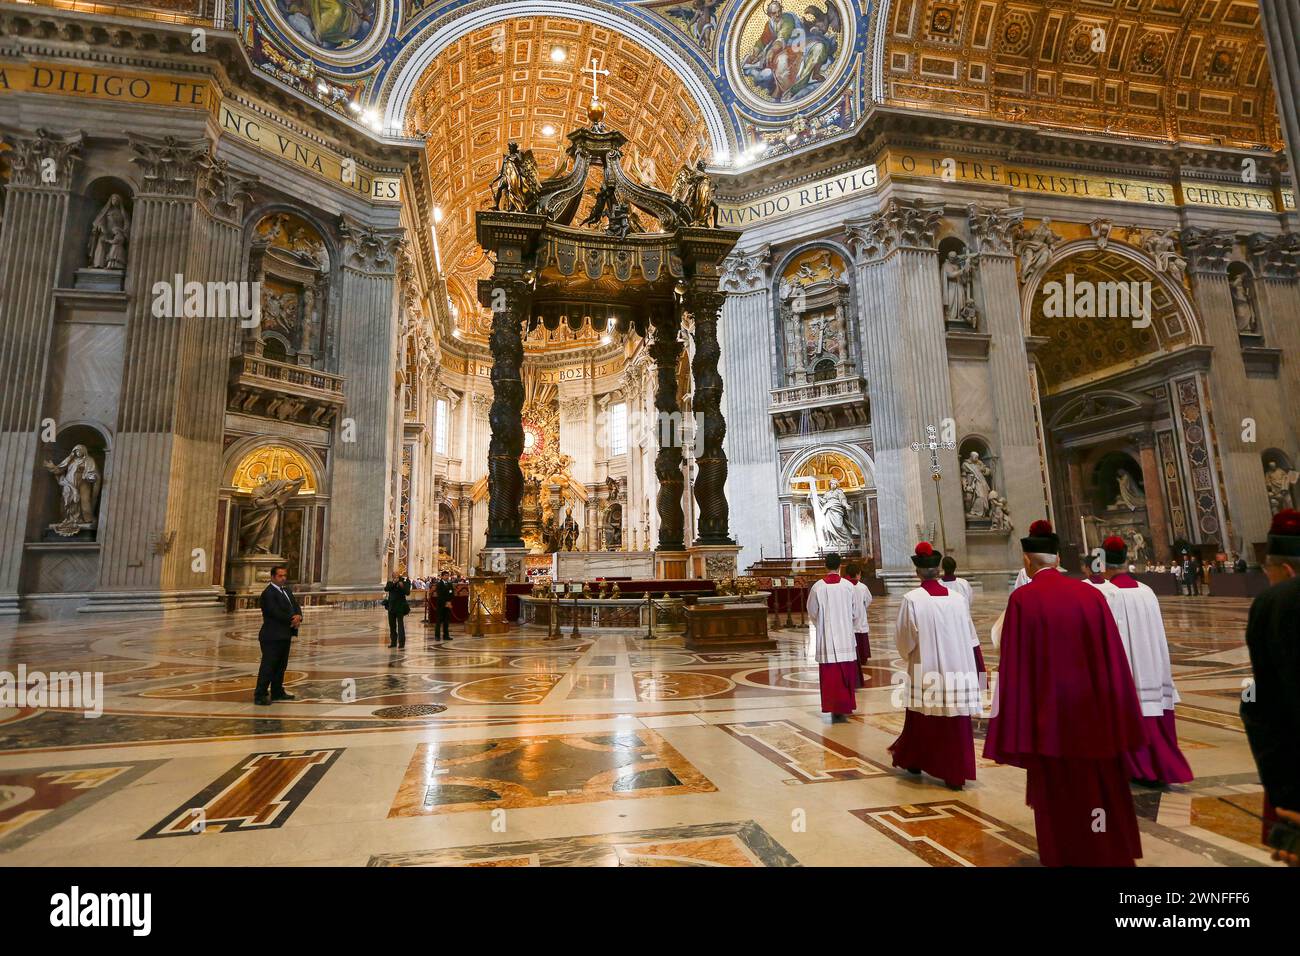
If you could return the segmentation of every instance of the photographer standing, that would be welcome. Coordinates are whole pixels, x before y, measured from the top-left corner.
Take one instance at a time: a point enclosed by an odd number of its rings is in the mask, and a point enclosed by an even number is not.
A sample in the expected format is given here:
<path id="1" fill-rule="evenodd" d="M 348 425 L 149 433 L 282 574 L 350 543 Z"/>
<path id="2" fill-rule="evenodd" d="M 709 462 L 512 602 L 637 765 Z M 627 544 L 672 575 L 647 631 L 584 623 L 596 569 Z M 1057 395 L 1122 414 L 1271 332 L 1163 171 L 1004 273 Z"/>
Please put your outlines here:
<path id="1" fill-rule="evenodd" d="M 411 580 L 404 575 L 395 575 L 390 577 L 384 588 L 387 595 L 383 604 L 387 609 L 390 638 L 389 648 L 404 648 L 406 640 L 404 619 L 410 612 L 408 597 L 412 589 Z"/>

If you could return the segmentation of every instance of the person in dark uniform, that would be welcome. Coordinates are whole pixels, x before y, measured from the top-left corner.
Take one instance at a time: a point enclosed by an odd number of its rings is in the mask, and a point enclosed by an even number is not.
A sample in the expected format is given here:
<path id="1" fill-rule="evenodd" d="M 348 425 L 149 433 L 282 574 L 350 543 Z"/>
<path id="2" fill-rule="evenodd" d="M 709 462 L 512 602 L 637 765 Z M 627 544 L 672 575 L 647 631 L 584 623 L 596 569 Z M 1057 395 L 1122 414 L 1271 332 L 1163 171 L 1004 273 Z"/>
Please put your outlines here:
<path id="1" fill-rule="evenodd" d="M 1267 843 L 1271 829 L 1278 823 L 1300 826 L 1300 512 L 1288 508 L 1275 514 L 1268 537 L 1268 554 L 1263 566 L 1271 586 L 1255 598 L 1249 612 L 1246 639 L 1254 677 L 1254 685 L 1243 695 L 1240 714 L 1265 792 L 1263 839 Z M 1274 854 L 1293 866 L 1300 865 L 1300 858 L 1293 854 Z"/>
<path id="2" fill-rule="evenodd" d="M 302 619 L 302 609 L 287 586 L 287 566 L 277 565 L 271 568 L 270 582 L 261 595 L 259 601 L 263 619 L 259 635 L 261 657 L 254 697 L 255 705 L 268 705 L 274 701 L 291 701 L 297 698 L 284 690 L 283 681 L 290 652 L 292 638 L 297 636 Z"/>
<path id="3" fill-rule="evenodd" d="M 450 640 L 449 631 L 452 600 L 454 596 L 455 584 L 451 579 L 448 570 L 442 570 L 435 586 L 434 595 L 436 618 L 435 640 Z"/>
<path id="4" fill-rule="evenodd" d="M 408 597 L 412 589 L 411 581 L 404 575 L 390 577 L 385 586 L 386 597 L 385 604 L 387 611 L 390 639 L 389 648 L 397 647 L 404 648 L 406 639 L 404 619 L 410 612 Z"/>

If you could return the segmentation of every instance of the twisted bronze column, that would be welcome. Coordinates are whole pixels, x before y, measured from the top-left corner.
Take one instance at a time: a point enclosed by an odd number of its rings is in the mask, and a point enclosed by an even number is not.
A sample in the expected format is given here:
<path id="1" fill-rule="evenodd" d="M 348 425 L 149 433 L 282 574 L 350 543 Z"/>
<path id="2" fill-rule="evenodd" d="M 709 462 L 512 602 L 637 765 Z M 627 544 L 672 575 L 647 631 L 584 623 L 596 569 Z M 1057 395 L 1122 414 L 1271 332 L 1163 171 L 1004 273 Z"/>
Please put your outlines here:
<path id="1" fill-rule="evenodd" d="M 672 305 L 656 308 L 652 316 L 653 336 L 650 353 L 655 363 L 657 375 L 655 397 L 656 418 L 655 427 L 659 446 L 655 461 L 655 470 L 658 486 L 656 505 L 659 518 L 658 551 L 685 551 L 683 507 L 684 476 L 682 472 L 681 419 L 677 396 L 677 367 L 683 346 L 678 340 L 680 321 Z"/>
<path id="2" fill-rule="evenodd" d="M 695 545 L 734 545 L 728 533 L 728 505 L 725 495 L 727 461 L 723 446 L 726 428 L 721 409 L 723 385 L 718 368 L 720 349 L 717 336 L 717 326 L 725 295 L 716 289 L 716 279 L 698 279 L 690 283 L 686 297 L 686 308 L 693 315 L 695 351 L 692 366 L 694 381 L 694 407 L 697 428 L 695 438 L 697 474 L 693 490 L 699 509 L 698 535 Z"/>
<path id="3" fill-rule="evenodd" d="M 488 479 L 489 497 L 486 548 L 523 548 L 524 543 L 521 536 L 523 479 L 519 461 L 525 444 L 521 416 L 524 398 L 521 370 L 524 353 L 521 326 L 529 305 L 529 286 L 518 278 L 495 278 L 491 284 L 493 295 L 490 304 L 494 309 L 489 343 L 494 363 L 492 369 L 493 400 L 489 412 L 491 434 L 488 452 Z"/>

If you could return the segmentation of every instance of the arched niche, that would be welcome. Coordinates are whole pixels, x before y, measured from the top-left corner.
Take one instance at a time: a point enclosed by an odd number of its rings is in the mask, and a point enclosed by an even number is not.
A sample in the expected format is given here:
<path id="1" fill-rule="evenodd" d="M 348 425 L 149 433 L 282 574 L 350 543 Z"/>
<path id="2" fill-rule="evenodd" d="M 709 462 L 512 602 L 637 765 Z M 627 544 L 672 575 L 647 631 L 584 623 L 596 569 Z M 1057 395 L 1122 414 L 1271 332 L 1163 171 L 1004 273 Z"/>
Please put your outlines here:
<path id="1" fill-rule="evenodd" d="M 40 536 L 45 541 L 97 541 L 103 486 L 107 469 L 110 444 L 108 436 L 96 426 L 88 423 L 67 423 L 59 430 L 53 443 L 41 445 L 40 468 L 43 488 L 38 497 Z"/>
<path id="2" fill-rule="evenodd" d="M 68 267 L 75 272 L 72 284 L 75 288 L 106 291 L 119 291 L 124 288 L 125 276 L 131 260 L 134 214 L 134 192 L 130 184 L 113 176 L 103 176 L 92 180 L 70 205 L 68 231 L 80 240 L 70 245 Z"/>
<path id="3" fill-rule="evenodd" d="M 1263 324 L 1258 294 L 1253 273 L 1245 263 L 1233 262 L 1228 265 L 1227 272 L 1230 296 L 1235 321 L 1239 335 L 1251 340 L 1251 344 L 1258 344 L 1263 337 Z"/>
<path id="4" fill-rule="evenodd" d="M 331 264 L 335 261 L 322 229 L 302 211 L 276 207 L 261 212 L 252 219 L 248 234 L 248 272 L 250 281 L 260 283 L 260 323 L 245 330 L 244 351 L 274 361 L 327 370 L 330 339 L 333 331 L 330 325 Z"/>
<path id="5" fill-rule="evenodd" d="M 242 579 L 237 566 L 250 560 L 263 558 L 267 554 L 247 545 L 255 530 L 248 521 L 266 503 L 258 499 L 270 492 L 280 491 L 279 512 L 274 518 L 276 527 L 268 534 L 270 553 L 283 558 L 288 567 L 290 580 L 303 587 L 322 581 L 327 526 L 328 497 L 324 492 L 324 464 L 315 452 L 296 443 L 284 440 L 246 439 L 228 449 L 219 512 L 218 539 L 222 542 L 225 579 L 240 584 Z M 301 482 L 295 491 L 288 484 Z"/>
<path id="6" fill-rule="evenodd" d="M 794 249 L 775 270 L 774 292 L 777 320 L 777 340 L 782 343 L 780 354 L 780 387 L 848 377 L 855 372 L 857 327 L 848 256 L 836 246 L 826 243 L 815 243 Z"/>
<path id="7" fill-rule="evenodd" d="M 1007 502 L 1002 492 L 1003 486 L 997 457 L 993 452 L 993 444 L 985 435 L 971 434 L 961 439 L 958 445 L 959 474 L 962 491 L 965 522 L 968 530 L 1011 531 Z"/>
<path id="8" fill-rule="evenodd" d="M 875 554 L 878 538 L 875 499 L 874 470 L 863 452 L 850 446 L 836 444 L 814 447 L 795 457 L 783 471 L 780 496 L 787 553 L 794 557 L 811 557 L 831 549 L 847 553 Z M 827 502 L 836 498 L 835 507 L 847 510 L 848 542 L 839 539 L 828 541 L 825 535 Z M 813 490 L 819 499 L 814 503 Z"/>
<path id="9" fill-rule="evenodd" d="M 1296 492 L 1300 485 L 1300 476 L 1294 468 L 1293 459 L 1277 448 L 1270 448 L 1261 453 L 1261 459 L 1265 488 L 1269 501 L 1270 513 L 1274 514 L 1287 508 L 1295 508 L 1300 502 L 1300 493 Z"/>

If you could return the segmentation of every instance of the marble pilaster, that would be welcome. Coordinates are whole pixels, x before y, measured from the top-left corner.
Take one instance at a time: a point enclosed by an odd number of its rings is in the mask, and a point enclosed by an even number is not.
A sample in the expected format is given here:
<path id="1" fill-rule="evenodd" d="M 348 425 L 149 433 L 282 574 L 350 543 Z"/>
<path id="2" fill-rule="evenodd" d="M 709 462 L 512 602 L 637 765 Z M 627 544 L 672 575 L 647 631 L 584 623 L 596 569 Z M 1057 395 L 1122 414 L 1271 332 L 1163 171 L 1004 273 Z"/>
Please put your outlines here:
<path id="1" fill-rule="evenodd" d="M 214 584 L 220 569 L 212 567 L 217 549 L 212 509 L 220 482 L 227 363 L 239 335 L 239 316 L 154 315 L 155 288 L 171 290 L 175 282 L 227 282 L 240 280 L 240 218 L 245 190 L 240 180 L 213 160 L 209 140 L 131 136 L 138 185 L 133 212 L 124 369 L 115 436 L 112 473 L 130 480 L 106 481 L 101 508 L 101 557 L 98 585 L 83 611 L 160 608 L 219 603 L 222 594 Z"/>
<path id="2" fill-rule="evenodd" d="M 1266 540 L 1270 517 L 1257 446 L 1241 441 L 1244 420 L 1271 414 L 1269 409 L 1254 407 L 1252 390 L 1243 362 L 1227 270 L 1236 237 L 1230 232 L 1190 228 L 1182 232 L 1182 247 L 1188 263 L 1194 301 L 1205 332 L 1206 342 L 1214 348 L 1213 361 L 1208 379 L 1208 388 L 1226 496 L 1223 503 L 1229 525 L 1217 538 L 1229 549 L 1248 553 L 1251 543 Z"/>
<path id="3" fill-rule="evenodd" d="M 1035 399 L 1029 386 L 1030 361 L 1025 345 L 1015 258 L 1010 235 L 1023 216 L 1023 209 L 979 207 L 972 204 L 969 208 L 971 229 L 976 241 L 986 329 L 997 346 L 990 349 L 988 363 L 995 417 L 998 425 L 998 445 L 994 453 L 1000 457 L 1001 473 L 999 490 L 1007 500 L 1014 527 L 1025 528 L 1036 518 L 1043 517 L 1045 507 L 1037 426 L 1033 408 Z M 1014 534 L 1008 540 L 1007 559 L 1012 565 L 1020 563 L 1020 550 Z"/>
<path id="4" fill-rule="evenodd" d="M 0 615 L 17 614 L 21 567 L 34 478 L 41 458 L 41 401 L 45 391 L 47 348 L 54 316 L 54 294 L 63 247 L 54 237 L 66 237 L 70 190 L 81 147 L 81 134 L 60 135 L 37 129 L 34 137 L 13 138 L 7 157 L 11 170 L 0 233 L 0 343 L 0 380 L 5 384 L 0 393 L 0 484 L 6 491 L 0 498 Z"/>
<path id="5" fill-rule="evenodd" d="M 771 402 L 773 350 L 776 342 L 772 326 L 773 307 L 770 268 L 770 250 L 766 246 L 753 252 L 737 252 L 724 261 L 720 288 L 726 294 L 719 331 L 723 380 L 726 384 L 722 402 L 723 415 L 729 424 L 724 444 L 728 462 L 726 489 L 741 549 L 737 565 L 742 569 L 759 560 L 762 554 L 778 555 L 783 552 L 780 506 L 779 465 L 771 418 L 766 412 Z"/>
<path id="6" fill-rule="evenodd" d="M 881 567 L 888 574 L 910 581 L 912 567 L 908 559 L 916 540 L 918 526 L 940 525 L 935 483 L 930 479 L 929 451 L 913 452 L 912 442 L 925 442 L 927 424 L 943 429 L 943 420 L 954 417 L 942 311 L 942 296 L 935 240 L 943 205 L 922 200 L 891 199 L 881 211 L 864 220 L 848 223 L 847 234 L 857 259 L 864 354 L 870 395 L 880 513 Z M 961 550 L 965 540 L 961 491 L 955 452 L 941 449 L 942 535 L 948 550 Z"/>
<path id="7" fill-rule="evenodd" d="M 343 241 L 338 314 L 341 319 L 336 336 L 339 374 L 343 375 L 345 404 L 335 437 L 332 473 L 332 497 L 335 502 L 348 502 L 348 507 L 330 508 L 326 575 L 331 589 L 372 589 L 382 581 L 384 548 L 390 477 L 400 456 L 400 446 L 394 446 L 391 422 L 401 416 L 395 405 L 394 380 L 397 350 L 399 300 L 396 277 L 401 230 L 381 230 L 348 219 L 339 227 Z"/>

